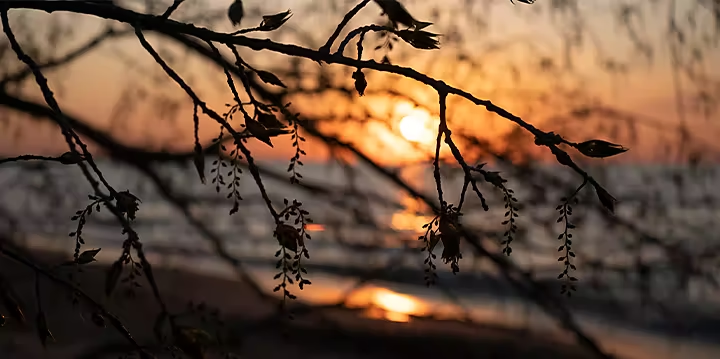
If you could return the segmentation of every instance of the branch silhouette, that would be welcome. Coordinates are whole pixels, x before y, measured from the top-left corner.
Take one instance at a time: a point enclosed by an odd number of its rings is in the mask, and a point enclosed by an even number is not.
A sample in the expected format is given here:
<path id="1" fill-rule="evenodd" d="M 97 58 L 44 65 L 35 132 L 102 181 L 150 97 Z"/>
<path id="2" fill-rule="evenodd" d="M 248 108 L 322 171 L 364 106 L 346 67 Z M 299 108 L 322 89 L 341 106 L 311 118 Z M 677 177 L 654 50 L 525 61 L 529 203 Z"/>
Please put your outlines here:
<path id="1" fill-rule="evenodd" d="M 569 167 L 579 174 L 598 190 L 605 191 L 600 184 L 574 162 L 566 152 L 557 147 L 561 143 L 573 145 L 554 133 L 544 132 L 488 100 L 479 99 L 467 92 L 449 85 L 440 80 L 434 79 L 413 69 L 394 65 L 379 63 L 371 60 L 363 61 L 345 57 L 341 55 L 328 55 L 322 52 L 294 45 L 283 44 L 268 40 L 255 39 L 240 35 L 235 36 L 221 33 L 187 24 L 180 23 L 157 16 L 141 14 L 133 11 L 113 6 L 88 3 L 41 2 L 37 3 L 11 4 L 7 7 L 30 8 L 51 12 L 56 11 L 70 11 L 123 22 L 135 27 L 167 34 L 171 33 L 188 35 L 205 40 L 231 45 L 243 46 L 257 51 L 264 50 L 331 64 L 339 64 L 361 69 L 370 69 L 400 75 L 415 80 L 431 87 L 439 93 L 446 93 L 460 96 L 485 109 L 517 124 L 536 137 L 536 144 L 548 147 L 557 158 L 559 163 Z"/>
<path id="2" fill-rule="evenodd" d="M 167 163 L 194 163 L 204 183 L 206 157 L 219 154 L 212 172 L 219 174 L 227 165 L 231 165 L 231 180 L 214 179 L 218 193 L 221 185 L 227 185 L 235 202 L 230 214 L 236 213 L 240 195 L 235 193 L 241 168 L 249 172 L 261 201 L 274 223 L 274 236 L 278 242 L 278 279 L 282 280 L 282 303 L 295 297 L 286 289 L 296 281 L 302 290 L 305 270 L 300 261 L 308 257 L 305 242 L 311 238 L 305 230 L 310 221 L 300 202 L 277 198 L 263 180 L 288 180 L 283 174 L 263 166 L 247 144 L 249 140 L 256 139 L 272 147 L 271 138 L 287 135 L 292 138 L 295 154 L 290 163 L 291 184 L 299 190 L 330 197 L 331 192 L 320 182 L 305 181 L 295 166 L 302 166 L 304 134 L 331 148 L 349 153 L 408 195 L 429 208 L 437 220 L 430 221 L 425 240 L 431 243 L 430 232 L 444 243 L 443 257 L 455 273 L 458 269 L 460 237 L 469 243 L 477 257 L 488 259 L 512 286 L 547 312 L 583 346 L 598 357 L 611 357 L 577 322 L 564 302 L 530 272 L 508 259 L 516 230 L 514 219 L 521 207 L 515 207 L 513 193 L 499 173 L 471 164 L 476 156 L 461 149 L 464 142 L 479 148 L 486 147 L 476 135 L 455 129 L 448 120 L 454 99 L 462 99 L 509 122 L 531 135 L 535 146 L 546 147 L 558 163 L 580 176 L 581 186 L 529 168 L 526 173 L 546 186 L 562 188 L 568 195 L 561 205 L 561 216 L 565 219 L 564 246 L 566 275 L 574 253 L 568 241 L 572 200 L 581 197 L 583 188 L 593 187 L 597 197 L 592 208 L 598 209 L 605 221 L 617 225 L 642 238 L 639 242 L 661 248 L 668 257 L 674 255 L 679 264 L 691 260 L 691 254 L 644 230 L 630 220 L 613 216 L 617 200 L 565 149 L 572 148 L 586 158 L 605 158 L 628 151 L 625 147 L 601 140 L 573 142 L 556 133 L 542 130 L 536 125 L 487 100 L 414 68 L 362 59 L 365 35 L 371 32 L 386 32 L 419 49 L 434 49 L 437 45 L 436 34 L 422 30 L 429 25 L 413 19 L 401 22 L 398 13 L 385 13 L 394 26 L 368 25 L 347 31 L 336 52 L 331 52 L 350 21 L 371 2 L 363 0 L 349 10 L 324 44 L 318 50 L 267 39 L 252 38 L 253 34 L 272 31 L 282 27 L 292 14 L 288 12 L 264 16 L 260 26 L 244 28 L 232 33 L 223 33 L 170 19 L 184 1 L 176 0 L 160 15 L 149 15 L 120 7 L 110 2 L 52 2 L 42 1 L 8 2 L 0 4 L 3 28 L 13 51 L 26 67 L 0 81 L 0 104 L 18 111 L 52 120 L 64 134 L 70 153 L 78 158 L 27 155 L 0 159 L 0 164 L 36 160 L 79 165 L 99 200 L 105 206 L 116 216 L 128 238 L 114 267 L 134 262 L 129 251 L 135 249 L 163 316 L 167 317 L 175 340 L 183 337 L 182 330 L 173 320 L 176 316 L 161 297 L 138 235 L 132 227 L 139 200 L 133 193 L 116 191 L 99 169 L 81 137 L 86 138 L 111 158 L 130 165 L 150 180 L 154 187 L 211 246 L 216 255 L 229 264 L 257 295 L 266 300 L 273 300 L 244 270 L 241 260 L 227 249 L 220 235 L 191 213 L 192 197 L 179 194 L 155 166 Z M 437 93 L 439 119 L 434 150 L 430 155 L 437 196 L 429 196 L 349 142 L 321 131 L 318 124 L 323 119 L 296 114 L 289 104 L 294 91 L 308 93 L 301 88 L 286 85 L 285 77 L 262 69 L 241 56 L 239 49 L 278 54 L 289 58 L 312 60 L 324 69 L 333 64 L 352 70 L 356 88 L 331 89 L 353 96 L 373 95 L 363 71 L 397 75 L 427 86 Z M 193 106 L 194 146 L 193 151 L 159 152 L 122 144 L 120 139 L 91 126 L 89 122 L 61 110 L 42 71 L 63 66 L 86 54 L 108 39 L 126 35 L 132 32 L 162 72 L 182 90 Z M 44 63 L 35 62 L 20 45 L 9 25 L 8 12 L 12 9 L 31 9 L 49 12 L 70 12 L 123 23 L 132 28 L 126 31 L 108 29 L 69 53 Z M 158 34 L 210 61 L 223 70 L 234 103 L 223 115 L 212 109 L 146 37 L 150 33 Z M 503 196 L 509 214 L 503 224 L 509 229 L 504 236 L 490 231 L 482 232 L 460 223 L 458 217 L 472 205 L 463 206 L 468 189 L 472 189 L 486 212 L 492 205 L 492 190 Z M 450 149 L 452 166 L 458 167 L 463 185 L 457 207 L 450 199 L 441 153 L 443 145 Z M 10 92 L 7 85 L 25 80 L 33 75 L 46 103 L 41 104 Z M 212 142 L 202 143 L 198 134 L 202 113 L 220 125 L 220 135 Z M 496 253 L 482 240 L 502 238 L 504 256 Z M 617 110 L 599 107 L 589 110 L 616 118 L 623 117 Z M 357 58 L 343 55 L 347 45 L 357 40 Z M 25 264 L 54 280 L 52 273 L 21 260 Z M 510 162 L 501 154 L 485 148 L 486 152 L 502 162 Z M 76 253 L 83 243 L 78 228 Z M 136 349 L 142 349 L 127 332 L 126 336 Z M 233 115 L 244 119 L 242 126 L 233 121 Z M 456 250 L 450 249 L 453 240 L 459 242 Z M 368 275 L 360 279 L 360 285 L 373 276 Z M 607 270 L 621 272 L 627 269 L 619 267 Z M 405 24 L 409 29 L 398 29 L 397 24 Z M 185 347 L 186 355 L 196 349 Z M 491 186 L 486 190 L 482 188 L 484 182 Z M 230 50 L 230 57 L 220 52 Z M 435 244 L 428 244 L 430 253 Z"/>

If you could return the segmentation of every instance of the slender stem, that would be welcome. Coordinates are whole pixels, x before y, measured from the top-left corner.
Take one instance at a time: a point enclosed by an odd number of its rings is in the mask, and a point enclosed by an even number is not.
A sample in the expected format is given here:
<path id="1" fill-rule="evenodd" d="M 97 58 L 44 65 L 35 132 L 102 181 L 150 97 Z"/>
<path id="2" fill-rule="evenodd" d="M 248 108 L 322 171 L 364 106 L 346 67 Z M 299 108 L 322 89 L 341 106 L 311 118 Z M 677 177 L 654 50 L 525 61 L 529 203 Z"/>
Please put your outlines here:
<path id="1" fill-rule="evenodd" d="M 73 284 L 61 278 L 53 273 L 42 268 L 31 261 L 13 252 L 1 245 L 0 246 L 0 253 L 34 270 L 36 274 L 39 274 L 68 289 L 80 295 L 85 301 L 98 310 L 106 317 L 111 319 L 114 327 L 137 349 L 141 350 L 142 348 L 135 340 L 128 330 L 115 315 L 110 312 L 103 306 L 82 290 Z"/>
<path id="2" fill-rule="evenodd" d="M 55 161 L 59 161 L 59 159 L 55 157 L 50 157 L 35 155 L 22 155 L 20 156 L 0 159 L 0 164 L 14 162 L 27 161 L 32 160 Z"/>
<path id="3" fill-rule="evenodd" d="M 368 4 L 370 0 L 363 0 L 347 13 L 342 20 L 333 33 L 326 42 L 318 51 L 322 53 L 326 53 L 329 54 L 333 44 L 337 39 L 344 28 L 351 20 L 362 8 Z"/>
<path id="4" fill-rule="evenodd" d="M 443 194 L 440 170 L 440 153 L 442 142 L 442 137 L 444 134 L 447 127 L 446 120 L 446 104 L 447 94 L 444 92 L 439 92 L 440 118 L 436 142 L 435 155 L 433 164 L 434 166 L 434 176 L 436 184 L 441 212 L 445 209 L 445 202 L 443 198 Z"/>
<path id="5" fill-rule="evenodd" d="M 174 0 L 172 5 L 171 4 L 161 16 L 163 18 L 169 18 L 185 0 Z"/>
<path id="6" fill-rule="evenodd" d="M 167 64 L 147 40 L 144 36 L 140 27 L 135 27 L 136 34 L 141 44 L 145 49 L 163 69 L 186 93 L 191 98 L 195 105 L 199 106 L 205 113 L 224 127 L 236 138 L 240 135 L 230 124 L 217 113 L 208 107 L 206 103 L 202 101 L 187 83 L 171 68 Z M 258 187 L 270 213 L 274 217 L 275 222 L 279 222 L 279 217 L 271 202 L 262 182 L 259 171 L 253 160 L 250 151 L 242 144 L 242 140 L 238 138 L 236 142 L 248 161 L 250 171 Z"/>

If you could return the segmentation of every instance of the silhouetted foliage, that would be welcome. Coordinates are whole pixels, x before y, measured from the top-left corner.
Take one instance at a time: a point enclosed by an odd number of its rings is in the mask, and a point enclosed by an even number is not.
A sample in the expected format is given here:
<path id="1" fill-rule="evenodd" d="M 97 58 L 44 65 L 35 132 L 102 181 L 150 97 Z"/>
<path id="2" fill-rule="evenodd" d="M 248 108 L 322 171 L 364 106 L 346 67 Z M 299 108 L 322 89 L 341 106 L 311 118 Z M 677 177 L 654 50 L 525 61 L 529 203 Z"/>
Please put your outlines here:
<path id="1" fill-rule="evenodd" d="M 611 357 L 576 321 L 560 296 L 513 260 L 513 255 L 529 248 L 520 218 L 538 222 L 531 197 L 538 195 L 542 204 L 558 202 L 549 191 L 561 191 L 554 230 L 558 241 L 560 294 L 577 298 L 584 282 L 600 286 L 595 278 L 579 279 L 573 274 L 580 268 L 598 270 L 613 263 L 581 260 L 582 241 L 573 246 L 577 227 L 592 220 L 622 227 L 642 238 L 636 246 L 653 245 L 661 249 L 686 276 L 704 274 L 683 251 L 653 237 L 624 217 L 616 217 L 619 200 L 603 185 L 605 178 L 590 162 L 624 154 L 629 149 L 589 134 L 566 130 L 561 120 L 551 133 L 500 106 L 416 68 L 404 67 L 389 59 L 399 42 L 410 46 L 409 51 L 427 50 L 441 53 L 441 40 L 455 41 L 452 33 L 440 34 L 429 31 L 435 24 L 419 20 L 398 0 L 357 1 L 320 48 L 300 46 L 272 39 L 273 33 L 289 27 L 298 15 L 290 10 L 264 16 L 257 26 L 248 25 L 255 16 L 248 0 L 229 3 L 222 20 L 240 29 L 222 33 L 188 21 L 174 20 L 174 13 L 191 3 L 177 0 L 165 8 L 145 13 L 107 1 L 44 2 L 7 2 L 0 4 L 0 14 L 7 45 L 23 66 L 0 81 L 0 104 L 52 120 L 62 133 L 69 151 L 57 157 L 29 155 L 0 159 L 0 164 L 34 160 L 77 166 L 93 190 L 71 218 L 74 228 L 68 235 L 75 240 L 74 259 L 48 269 L 9 245 L 12 241 L 0 238 L 0 253 L 28 267 L 35 274 L 36 332 L 42 346 L 55 339 L 41 296 L 41 278 L 64 288 L 72 297 L 72 302 L 90 310 L 89 319 L 98 329 L 108 327 L 118 331 L 141 357 L 150 358 L 156 350 L 138 343 L 118 316 L 82 288 L 75 275 L 94 262 L 101 249 L 86 249 L 89 236 L 84 230 L 88 221 L 108 212 L 120 226 L 123 239 L 120 254 L 106 270 L 103 291 L 106 300 L 119 290 L 133 298 L 145 280 L 160 310 L 152 329 L 159 346 L 168 353 L 181 352 L 189 358 L 203 358 L 210 351 L 231 357 L 233 336 L 217 309 L 191 303 L 186 313 L 167 304 L 138 231 L 145 207 L 140 194 L 120 189 L 102 172 L 87 143 L 97 144 L 111 157 L 144 173 L 162 197 L 208 242 L 216 255 L 229 265 L 265 300 L 276 302 L 287 314 L 293 314 L 287 303 L 301 295 L 293 290 L 311 285 L 312 226 L 315 215 L 299 198 L 290 199 L 267 188 L 268 178 L 288 182 L 294 192 L 325 196 L 329 189 L 302 177 L 306 137 L 321 140 L 340 163 L 339 152 L 351 153 L 432 212 L 417 238 L 425 266 L 425 281 L 428 286 L 440 283 L 434 250 L 442 243 L 441 259 L 454 275 L 460 275 L 465 244 L 474 257 L 491 262 L 515 289 L 535 302 L 596 357 Z M 44 72 L 65 64 L 106 39 L 121 35 L 133 35 L 159 70 L 179 88 L 192 107 L 192 150 L 182 154 L 140 149 L 113 139 L 63 111 Z M 435 187 L 434 197 L 428 197 L 350 143 L 322 128 L 323 121 L 298 112 L 290 101 L 297 94 L 341 92 L 354 101 L 380 94 L 413 102 L 392 83 L 375 76 L 388 74 L 421 84 L 434 92 L 438 115 L 433 151 L 429 154 Z M 191 197 L 180 194 L 158 169 L 159 163 L 191 163 L 201 184 L 207 184 L 226 197 L 231 218 L 246 221 L 241 205 L 251 200 L 241 194 L 242 182 L 251 179 L 272 226 L 277 245 L 273 291 L 282 296 L 278 299 L 262 291 L 214 231 L 194 216 Z M 38 60 L 36 50 L 22 44 L 7 15 L 18 9 L 70 12 L 120 22 L 126 29 L 110 29 L 64 59 Z M 216 112 L 186 75 L 185 79 L 164 49 L 147 39 L 150 33 L 163 36 L 223 70 L 230 99 L 223 114 Z M 452 124 L 452 111 L 459 98 L 507 121 L 515 127 L 503 140 L 509 144 L 507 150 L 498 150 L 479 136 Z M 294 151 L 285 174 L 271 171 L 256 160 L 255 139 L 273 149 L 281 141 L 288 140 Z M 580 179 L 561 180 L 531 165 L 531 143 L 551 154 L 553 159 Z M 496 209 L 503 211 L 499 233 L 484 234 L 465 220 L 474 207 L 488 213 Z M 11 321 L 25 322 L 24 305 L 9 281 L 0 275 L 0 295 Z M 711 88 L 692 62 L 672 68 L 695 80 L 704 112 L 712 112 Z M 6 83 L 32 77 L 46 104 L 33 104 L 13 95 Z M 253 64 L 245 50 L 273 53 L 288 59 L 288 70 L 274 70 Z M 570 118 L 583 121 L 600 112 L 621 122 L 623 115 L 587 102 L 570 110 Z M 637 49 L 651 58 L 652 52 L 630 23 L 639 11 L 629 4 L 620 11 Z M 381 10 L 383 24 L 366 24 L 350 29 L 349 24 L 371 2 Z M 575 1 L 549 1 L 553 16 L 580 22 Z M 306 76 L 298 58 L 317 62 L 317 88 L 302 87 Z M 641 292 L 647 293 L 650 270 L 638 253 L 636 262 Z M 673 26 L 673 62 L 677 62 L 686 40 L 682 28 Z M 208 117 L 219 127 L 209 144 L 203 144 L 200 121 Z M 373 32 L 381 43 L 371 47 L 382 54 L 380 61 L 369 60 L 365 50 Z M 580 43 L 583 30 L 568 27 L 567 52 Z M 515 195 L 522 182 L 540 187 L 531 195 Z M 602 209 L 598 218 L 572 212 L 580 207 Z M 608 71 L 621 72 L 626 67 L 606 58 L 603 62 Z M 364 197 L 353 187 L 339 200 L 348 207 L 352 196 Z M 540 67 L 550 72 L 558 66 L 551 59 L 540 58 Z M 680 149 L 698 163 L 702 150 Z M 707 2 L 720 25 L 720 4 Z M 355 56 L 345 56 L 346 48 L 353 40 L 357 43 Z M 454 175 L 461 176 L 462 188 L 452 188 Z M 538 6 L 541 2 L 526 0 L 509 1 Z M 567 139 L 572 136 L 590 138 L 579 143 Z M 685 121 L 678 132 L 688 137 Z M 703 57 L 699 47 L 692 52 L 697 59 Z M 493 238 L 497 251 L 483 241 Z M 206 170 L 206 157 L 213 157 L 210 168 Z M 625 277 L 632 269 L 616 269 Z M 447 159 L 440 152 L 449 148 Z M 339 64 L 342 70 L 328 68 Z"/>

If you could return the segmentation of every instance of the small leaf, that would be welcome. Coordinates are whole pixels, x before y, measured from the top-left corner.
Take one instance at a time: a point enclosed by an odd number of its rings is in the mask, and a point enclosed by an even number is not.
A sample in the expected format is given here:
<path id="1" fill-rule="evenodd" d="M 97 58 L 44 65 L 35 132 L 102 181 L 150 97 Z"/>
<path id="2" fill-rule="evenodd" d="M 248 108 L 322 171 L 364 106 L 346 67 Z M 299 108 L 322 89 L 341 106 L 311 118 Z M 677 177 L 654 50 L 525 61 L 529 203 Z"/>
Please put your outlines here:
<path id="1" fill-rule="evenodd" d="M 88 250 L 81 253 L 75 261 L 75 263 L 83 265 L 83 264 L 87 264 L 96 261 L 95 257 L 99 252 L 102 248 L 97 248 L 99 249 Z"/>
<path id="2" fill-rule="evenodd" d="M 245 120 L 246 129 L 249 133 L 259 140 L 267 144 L 271 147 L 273 147 L 268 130 L 261 124 L 257 121 L 249 117 L 248 116 Z M 232 173 L 230 171 L 229 177 Z"/>
<path id="3" fill-rule="evenodd" d="M 263 16 L 263 19 L 259 27 L 259 30 L 264 31 L 272 31 L 280 28 L 283 24 L 287 22 L 292 15 L 290 10 L 273 15 Z"/>
<path id="4" fill-rule="evenodd" d="M 586 156 L 596 158 L 601 158 L 610 157 L 628 151 L 628 149 L 620 145 L 601 140 L 590 140 L 577 144 L 576 147 L 578 151 Z"/>
<path id="5" fill-rule="evenodd" d="M 99 313 L 97 312 L 93 312 L 91 316 L 91 319 L 94 324 L 99 327 L 104 328 L 106 327 L 105 320 L 103 316 Z"/>
<path id="6" fill-rule="evenodd" d="M 204 170 L 205 168 L 205 159 L 202 147 L 198 142 L 195 146 L 194 151 L 193 162 L 196 169 L 200 178 L 202 185 L 206 184 L 206 179 Z"/>
<path id="7" fill-rule="evenodd" d="M 229 215 L 232 215 L 238 212 L 239 208 L 239 202 L 235 201 L 232 208 L 231 209 L 229 213 Z"/>
<path id="8" fill-rule="evenodd" d="M 617 200 L 604 189 L 600 186 L 595 186 L 597 196 L 601 203 L 606 209 L 612 213 L 614 213 L 615 207 Z"/>
<path id="9" fill-rule="evenodd" d="M 16 296 L 13 289 L 9 284 L 4 278 L 0 278 L 0 295 L 2 298 L 3 303 L 5 307 L 10 313 L 11 316 L 16 320 L 21 323 L 25 323 L 25 317 L 21 306 L 19 301 Z"/>
<path id="10" fill-rule="evenodd" d="M 270 72 L 261 70 L 257 70 L 256 72 L 259 78 L 265 83 L 277 86 L 284 88 L 286 88 L 286 85 L 274 74 Z"/>
<path id="11" fill-rule="evenodd" d="M 423 22 L 416 20 L 398 0 L 374 0 L 380 6 L 384 13 L 389 19 L 396 29 L 398 24 L 406 25 L 409 28 L 413 28 L 416 30 L 420 30 L 431 25 L 431 23 Z"/>
<path id="12" fill-rule="evenodd" d="M 282 129 L 288 127 L 278 120 L 274 114 L 269 113 L 259 112 L 257 118 L 258 122 L 268 129 Z"/>
<path id="13" fill-rule="evenodd" d="M 40 340 L 44 348 L 46 345 L 48 338 L 54 341 L 54 338 L 48 327 L 46 318 L 43 312 L 41 310 L 37 315 L 36 319 L 37 333 Z"/>
<path id="14" fill-rule="evenodd" d="M 432 230 L 429 235 L 429 250 L 432 251 L 435 247 L 441 238 L 441 236 L 440 235 L 436 235 L 434 231 L 433 233 Z"/>
<path id="15" fill-rule="evenodd" d="M 426 31 L 410 30 L 402 30 L 397 32 L 397 35 L 406 42 L 412 46 L 418 49 L 426 50 L 439 49 L 440 45 L 439 41 L 437 39 L 438 34 L 431 33 Z"/>

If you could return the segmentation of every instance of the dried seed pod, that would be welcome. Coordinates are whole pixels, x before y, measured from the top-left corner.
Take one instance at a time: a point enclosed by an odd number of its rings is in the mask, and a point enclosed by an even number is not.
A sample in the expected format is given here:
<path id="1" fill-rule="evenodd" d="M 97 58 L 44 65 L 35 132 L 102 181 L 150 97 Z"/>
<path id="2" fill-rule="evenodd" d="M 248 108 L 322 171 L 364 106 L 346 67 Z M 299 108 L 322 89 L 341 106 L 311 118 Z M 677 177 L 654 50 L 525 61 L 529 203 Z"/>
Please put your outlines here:
<path id="1" fill-rule="evenodd" d="M 228 9 L 228 17 L 231 22 L 233 26 L 239 26 L 244 15 L 244 10 L 242 0 L 235 0 Z"/>
<path id="2" fill-rule="evenodd" d="M 363 96 L 368 84 L 364 74 L 359 68 L 357 71 L 353 72 L 352 77 L 355 80 L 354 85 L 357 91 L 360 96 Z"/>
<path id="3" fill-rule="evenodd" d="M 118 210 L 122 213 L 127 213 L 129 219 L 134 221 L 136 212 L 139 210 L 139 198 L 134 195 L 128 190 L 120 192 L 116 193 L 116 203 Z"/>
<path id="4" fill-rule="evenodd" d="M 289 225 L 283 223 L 279 223 L 275 231 L 275 235 L 279 243 L 284 247 L 294 252 L 297 252 L 298 245 L 303 246 L 303 240 L 300 234 L 297 229 Z"/>
<path id="5" fill-rule="evenodd" d="M 73 151 L 70 151 L 63 153 L 58 159 L 59 162 L 66 165 L 70 165 L 79 163 L 85 160 L 85 159 L 80 153 Z"/>

